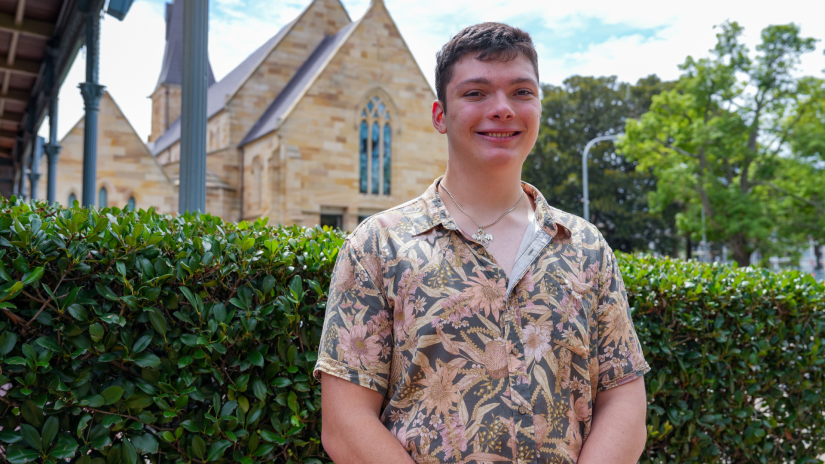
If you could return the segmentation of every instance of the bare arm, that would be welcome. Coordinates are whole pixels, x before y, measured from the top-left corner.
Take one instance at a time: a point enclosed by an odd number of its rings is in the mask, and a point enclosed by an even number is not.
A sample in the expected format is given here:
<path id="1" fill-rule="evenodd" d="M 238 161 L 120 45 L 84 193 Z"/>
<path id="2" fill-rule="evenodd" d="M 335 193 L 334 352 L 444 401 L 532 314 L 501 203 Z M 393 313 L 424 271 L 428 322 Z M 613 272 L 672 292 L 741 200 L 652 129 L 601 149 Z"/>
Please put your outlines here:
<path id="1" fill-rule="evenodd" d="M 414 464 L 413 459 L 392 434 L 379 420 L 380 410 L 384 397 L 375 391 L 336 377 L 322 373 L 322 443 L 326 451 L 336 464 L 361 463 L 385 463 Z"/>
<path id="2" fill-rule="evenodd" d="M 585 442 L 577 464 L 636 464 L 644 449 L 646 438 L 645 418 L 647 405 L 645 391 L 644 380 L 640 377 L 626 384 L 602 392 L 597 395 L 594 407 L 591 433 Z"/>

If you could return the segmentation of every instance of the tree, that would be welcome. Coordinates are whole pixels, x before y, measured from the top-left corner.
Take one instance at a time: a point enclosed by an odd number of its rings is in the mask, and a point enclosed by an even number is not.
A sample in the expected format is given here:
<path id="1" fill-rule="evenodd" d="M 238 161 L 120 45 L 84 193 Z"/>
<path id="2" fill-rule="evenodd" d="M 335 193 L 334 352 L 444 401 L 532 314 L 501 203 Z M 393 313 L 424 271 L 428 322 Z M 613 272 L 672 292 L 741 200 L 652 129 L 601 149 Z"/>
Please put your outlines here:
<path id="1" fill-rule="evenodd" d="M 773 215 L 777 229 L 776 236 L 780 244 L 787 243 L 789 247 L 801 243 L 806 243 L 809 239 L 813 239 L 815 243 L 822 243 L 825 238 L 825 175 L 825 169 L 794 158 L 780 158 L 781 167 L 776 168 L 779 172 L 776 179 L 771 183 L 771 188 L 767 193 L 772 197 L 764 200 L 773 207 Z"/>
<path id="2" fill-rule="evenodd" d="M 822 257 L 819 253 L 819 247 L 825 243 L 825 99 L 819 99 L 799 119 L 789 132 L 789 138 L 793 156 L 779 159 L 784 164 L 778 171 L 779 175 L 773 184 L 772 191 L 777 196 L 775 218 L 779 229 L 777 235 L 793 243 L 805 242 L 809 239 L 813 240 L 816 257 L 816 269 L 822 269 Z M 822 81 L 812 79 L 804 85 L 822 85 Z"/>
<path id="3" fill-rule="evenodd" d="M 708 239 L 726 243 L 732 250 L 735 261 L 742 266 L 748 265 L 753 251 L 773 252 L 784 243 L 792 246 L 792 237 L 776 238 L 779 230 L 775 214 L 780 210 L 793 216 L 795 208 L 782 209 L 780 202 L 793 200 L 800 204 L 815 202 L 808 191 L 783 188 L 780 184 L 790 179 L 792 166 L 813 175 L 812 164 L 795 155 L 792 134 L 801 129 L 823 103 L 822 79 L 793 77 L 801 55 L 814 49 L 816 39 L 800 37 L 799 28 L 794 24 L 769 26 L 764 29 L 754 57 L 738 40 L 743 30 L 735 21 L 721 25 L 717 43 L 709 58 L 695 59 L 689 56 L 681 67 L 683 73 L 674 89 L 654 97 L 650 110 L 639 120 L 627 120 L 626 137 L 618 143 L 620 152 L 639 163 L 641 169 L 652 169 L 659 178 L 657 190 L 650 196 L 653 209 L 659 209 L 681 197 L 686 203 L 686 210 L 677 216 L 678 230 L 698 236 L 701 232 L 700 211 L 706 212 Z"/>
<path id="4" fill-rule="evenodd" d="M 673 87 L 673 82 L 663 82 L 653 74 L 632 85 L 618 81 L 616 77 L 592 77 L 574 76 L 566 79 L 561 86 L 543 85 L 543 118 L 537 143 L 524 167 L 523 178 L 541 190 L 552 205 L 573 214 L 582 215 L 582 153 L 586 143 L 597 136 L 620 133 L 627 118 L 639 117 L 648 110 L 652 96 Z M 606 142 L 597 145 L 591 149 L 588 162 L 590 213 L 588 220 L 596 224 L 613 248 L 623 251 L 648 250 L 651 243 L 655 250 L 665 254 L 675 254 L 678 246 L 675 223 L 675 207 L 652 213 L 648 208 L 647 195 L 656 188 L 656 179 L 650 172 L 636 169 L 636 163 L 628 160 L 616 153 L 613 144 Z"/>

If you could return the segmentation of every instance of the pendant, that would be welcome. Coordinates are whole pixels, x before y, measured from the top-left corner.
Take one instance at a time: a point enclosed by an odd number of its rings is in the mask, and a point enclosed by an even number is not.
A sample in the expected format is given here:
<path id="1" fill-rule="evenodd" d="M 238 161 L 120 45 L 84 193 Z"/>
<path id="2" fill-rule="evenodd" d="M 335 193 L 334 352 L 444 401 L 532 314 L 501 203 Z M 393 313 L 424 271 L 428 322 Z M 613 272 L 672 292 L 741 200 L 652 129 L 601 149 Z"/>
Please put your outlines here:
<path id="1" fill-rule="evenodd" d="M 471 237 L 486 248 L 487 244 L 493 240 L 493 236 L 489 233 L 485 233 L 481 227 L 479 227 L 478 232 Z"/>

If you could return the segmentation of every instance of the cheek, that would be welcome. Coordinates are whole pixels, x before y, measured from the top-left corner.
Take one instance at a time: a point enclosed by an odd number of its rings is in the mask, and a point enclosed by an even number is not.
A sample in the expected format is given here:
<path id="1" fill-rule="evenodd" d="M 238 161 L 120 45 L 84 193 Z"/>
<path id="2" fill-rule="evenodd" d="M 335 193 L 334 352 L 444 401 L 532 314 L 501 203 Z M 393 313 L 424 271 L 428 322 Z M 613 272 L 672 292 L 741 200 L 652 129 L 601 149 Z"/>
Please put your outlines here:
<path id="1" fill-rule="evenodd" d="M 448 112 L 448 127 L 456 131 L 464 133 L 472 127 L 476 119 L 473 114 L 465 109 L 461 111 L 454 111 L 451 115 Z"/>
<path id="2" fill-rule="evenodd" d="M 529 132 L 536 132 L 537 134 L 539 128 L 541 115 L 541 110 L 540 105 L 537 109 L 534 105 L 529 106 L 527 109 L 526 107 L 522 117 L 527 127 Z"/>

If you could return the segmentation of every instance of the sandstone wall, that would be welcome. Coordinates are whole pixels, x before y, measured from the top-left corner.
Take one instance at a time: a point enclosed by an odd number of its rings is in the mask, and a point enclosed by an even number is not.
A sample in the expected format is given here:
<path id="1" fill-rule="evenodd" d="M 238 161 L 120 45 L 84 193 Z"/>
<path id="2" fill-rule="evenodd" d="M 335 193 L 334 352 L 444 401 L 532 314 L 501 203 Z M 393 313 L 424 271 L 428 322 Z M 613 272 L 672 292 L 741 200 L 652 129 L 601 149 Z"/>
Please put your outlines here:
<path id="1" fill-rule="evenodd" d="M 149 142 L 156 141 L 181 114 L 182 89 L 180 85 L 166 83 L 159 86 L 151 96 L 152 101 L 151 132 L 148 139 Z"/>
<path id="2" fill-rule="evenodd" d="M 208 202 L 207 211 L 220 216 L 227 220 L 238 221 L 250 208 L 261 210 L 260 204 L 242 204 L 242 184 L 240 166 L 242 162 L 242 152 L 236 148 L 320 42 L 326 34 L 331 34 L 351 22 L 339 0 L 314 0 L 280 41 L 235 93 L 229 96 L 225 110 L 210 119 L 208 125 L 208 167 L 233 189 L 223 193 L 222 201 Z M 170 175 L 178 169 L 180 147 L 177 142 L 157 157 Z M 224 205 L 219 211 L 211 205 Z M 252 197 L 245 195 L 246 199 L 252 201 Z"/>
<path id="3" fill-rule="evenodd" d="M 261 214 L 280 212 L 280 222 L 312 226 L 319 223 L 321 211 L 344 210 L 344 229 L 353 230 L 360 216 L 369 215 L 402 203 L 419 195 L 446 169 L 447 154 L 446 139 L 432 127 L 430 115 L 434 94 L 382 2 L 375 2 L 356 28 L 278 131 L 280 142 L 278 148 L 264 147 L 263 139 L 245 148 L 247 153 L 255 152 L 265 159 L 279 158 L 278 168 L 269 170 L 277 187 L 267 192 Z M 359 142 L 360 106 L 373 95 L 379 95 L 391 110 L 392 144 L 391 196 L 359 193 Z M 245 166 L 245 179 L 253 177 L 250 164 Z"/>
<path id="4" fill-rule="evenodd" d="M 95 203 L 101 186 L 107 189 L 107 206 L 124 207 L 131 196 L 135 199 L 136 207 L 144 209 L 154 206 L 156 211 L 163 213 L 177 212 L 177 191 L 123 114 L 108 92 L 105 92 L 100 103 L 97 149 L 97 182 Z M 71 193 L 81 202 L 84 120 L 80 120 L 61 141 L 62 148 L 59 156 L 56 192 L 56 200 L 65 206 Z M 46 187 L 47 162 L 45 156 L 41 159 L 40 172 L 44 174 L 38 186 L 38 198 L 46 198 Z"/>

